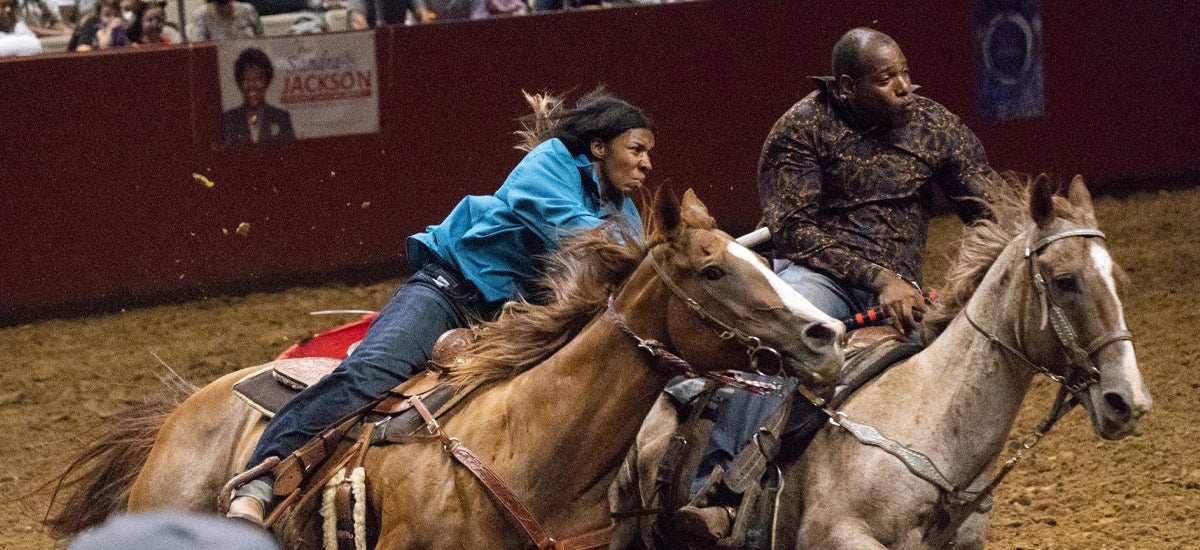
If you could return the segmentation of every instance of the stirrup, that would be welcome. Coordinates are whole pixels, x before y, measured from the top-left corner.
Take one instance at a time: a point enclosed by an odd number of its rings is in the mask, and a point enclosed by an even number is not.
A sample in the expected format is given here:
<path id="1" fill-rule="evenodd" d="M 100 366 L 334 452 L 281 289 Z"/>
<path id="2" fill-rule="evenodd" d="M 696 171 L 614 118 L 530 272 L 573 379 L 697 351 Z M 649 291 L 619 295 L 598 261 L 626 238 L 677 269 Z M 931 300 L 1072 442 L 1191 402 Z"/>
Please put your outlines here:
<path id="1" fill-rule="evenodd" d="M 231 504 L 234 499 L 234 491 L 246 483 L 261 476 L 266 473 L 274 469 L 282 460 L 277 457 L 273 456 L 267 458 L 261 463 L 241 473 L 229 480 L 221 489 L 218 494 L 217 501 L 217 512 L 224 514 L 229 512 Z"/>

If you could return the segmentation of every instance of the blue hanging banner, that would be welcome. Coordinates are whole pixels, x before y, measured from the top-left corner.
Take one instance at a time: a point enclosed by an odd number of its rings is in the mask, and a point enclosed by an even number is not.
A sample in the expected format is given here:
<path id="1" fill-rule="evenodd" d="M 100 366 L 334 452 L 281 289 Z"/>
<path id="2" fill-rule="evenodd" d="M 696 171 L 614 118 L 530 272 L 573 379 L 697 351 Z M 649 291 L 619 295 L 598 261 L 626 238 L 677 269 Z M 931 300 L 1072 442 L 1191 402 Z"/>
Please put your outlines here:
<path id="1" fill-rule="evenodd" d="M 976 0 L 975 29 L 977 72 L 979 76 L 979 107 L 984 118 L 995 121 L 1011 120 L 1041 116 L 1044 111 L 1044 97 L 1043 42 L 1040 0 Z"/>

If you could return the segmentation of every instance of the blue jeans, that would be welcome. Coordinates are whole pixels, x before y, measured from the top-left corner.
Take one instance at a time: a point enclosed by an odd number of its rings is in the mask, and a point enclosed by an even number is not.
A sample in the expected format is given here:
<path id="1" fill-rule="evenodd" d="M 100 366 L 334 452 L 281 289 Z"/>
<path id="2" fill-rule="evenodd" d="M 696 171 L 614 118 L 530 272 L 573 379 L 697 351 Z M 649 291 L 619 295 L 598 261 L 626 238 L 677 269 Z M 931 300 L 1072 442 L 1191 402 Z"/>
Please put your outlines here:
<path id="1" fill-rule="evenodd" d="M 818 309 L 836 319 L 841 319 L 865 310 L 878 304 L 878 296 L 870 291 L 845 285 L 821 273 L 793 263 L 788 260 L 775 260 L 774 265 L 775 271 L 782 280 L 808 300 Z"/>
<path id="2" fill-rule="evenodd" d="M 248 464 L 251 468 L 271 456 L 284 458 L 324 430 L 360 412 L 366 407 L 386 396 L 391 389 L 423 370 L 438 337 L 448 330 L 467 326 L 470 317 L 482 318 L 490 312 L 475 289 L 454 269 L 435 262 L 418 269 L 396 292 L 374 321 L 360 344 L 333 372 L 303 391 L 278 411 L 268 424 Z"/>
<path id="3" fill-rule="evenodd" d="M 702 489 L 709 474 L 716 465 L 727 467 L 734 457 L 749 443 L 751 438 L 783 401 L 780 397 L 753 394 L 743 391 L 735 391 L 728 400 L 720 404 L 711 438 L 708 442 L 700 463 L 697 479 L 692 482 L 691 493 L 693 497 Z M 776 260 L 774 266 L 776 273 L 789 285 L 820 310 L 836 319 L 843 318 L 877 304 L 879 298 L 870 291 L 845 286 L 825 275 L 786 260 Z"/>

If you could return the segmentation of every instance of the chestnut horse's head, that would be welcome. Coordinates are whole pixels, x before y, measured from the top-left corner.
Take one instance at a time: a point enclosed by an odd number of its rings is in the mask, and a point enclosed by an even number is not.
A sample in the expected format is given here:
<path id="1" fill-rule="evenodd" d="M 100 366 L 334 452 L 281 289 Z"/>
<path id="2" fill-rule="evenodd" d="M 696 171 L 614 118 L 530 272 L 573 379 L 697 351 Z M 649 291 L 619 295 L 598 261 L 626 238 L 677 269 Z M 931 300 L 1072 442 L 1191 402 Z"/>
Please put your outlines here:
<path id="1" fill-rule="evenodd" d="M 654 266 L 658 276 L 673 294 L 667 305 L 667 328 L 672 345 L 699 370 L 758 370 L 769 373 L 782 371 L 795 375 L 819 391 L 834 382 L 844 360 L 840 342 L 845 330 L 842 324 L 819 310 L 774 274 L 764 259 L 716 228 L 716 223 L 692 191 L 687 190 L 681 204 L 670 192 L 660 192 L 656 198 L 648 232 L 648 263 Z"/>

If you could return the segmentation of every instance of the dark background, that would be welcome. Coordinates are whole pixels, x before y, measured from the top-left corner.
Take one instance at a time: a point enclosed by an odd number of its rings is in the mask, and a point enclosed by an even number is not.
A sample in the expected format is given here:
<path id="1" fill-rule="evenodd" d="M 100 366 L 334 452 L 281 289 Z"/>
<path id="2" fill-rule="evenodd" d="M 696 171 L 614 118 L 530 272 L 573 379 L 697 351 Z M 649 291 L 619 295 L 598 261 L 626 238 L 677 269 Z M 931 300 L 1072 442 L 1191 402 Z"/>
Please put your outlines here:
<path id="1" fill-rule="evenodd" d="M 1200 169 L 1198 144 L 1200 52 L 1194 37 L 1200 13 L 1190 2 L 1154 2 L 1153 7 L 1127 2 L 1047 2 L 1042 12 L 1045 61 L 1045 115 L 1004 124 L 984 122 L 978 114 L 971 2 L 937 0 L 915 3 L 773 0 L 712 0 L 678 4 L 379 29 L 374 31 L 378 55 L 382 130 L 379 134 L 318 139 L 240 150 L 223 150 L 218 144 L 220 98 L 215 46 L 0 60 L 0 242 L 0 325 L 51 314 L 76 314 L 214 294 L 335 280 L 366 280 L 403 273 L 403 238 L 441 219 L 464 194 L 490 194 L 521 157 L 512 132 L 526 108 L 519 91 L 572 91 L 571 100 L 600 83 L 652 113 L 659 127 L 652 182 L 696 189 L 725 229 L 736 234 L 752 229 L 759 216 L 754 171 L 762 141 L 776 118 L 813 88 L 806 77 L 828 73 L 829 47 L 848 28 L 867 24 L 894 36 L 904 50 L 921 91 L 958 114 L 980 135 L 995 168 L 1047 174 L 1061 182 L 1080 172 L 1097 192 L 1114 194 L 1189 184 Z M 245 237 L 234 231 L 243 222 L 251 224 Z M 193 173 L 216 182 L 209 189 Z"/>

